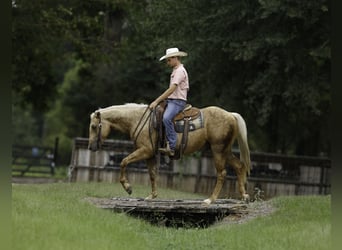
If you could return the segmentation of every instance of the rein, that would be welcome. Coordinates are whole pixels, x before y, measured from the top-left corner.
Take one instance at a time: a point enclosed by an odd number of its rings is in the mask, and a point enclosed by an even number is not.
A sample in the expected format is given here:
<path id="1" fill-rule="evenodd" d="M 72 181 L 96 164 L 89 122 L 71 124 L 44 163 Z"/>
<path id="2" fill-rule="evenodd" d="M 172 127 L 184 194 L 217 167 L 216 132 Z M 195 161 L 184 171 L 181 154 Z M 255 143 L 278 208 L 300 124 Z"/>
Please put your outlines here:
<path id="1" fill-rule="evenodd" d="M 152 113 L 153 112 L 149 109 L 148 105 L 144 112 L 139 121 L 133 133 L 134 143 L 136 146 L 136 142 L 142 130 L 149 119 Z M 136 133 L 138 129 L 138 128 L 142 122 L 148 110 L 150 110 L 150 111 L 143 123 L 143 124 L 140 128 L 137 134 Z M 153 147 L 152 139 L 151 135 L 151 131 L 149 129 L 149 133 L 152 146 Z"/>

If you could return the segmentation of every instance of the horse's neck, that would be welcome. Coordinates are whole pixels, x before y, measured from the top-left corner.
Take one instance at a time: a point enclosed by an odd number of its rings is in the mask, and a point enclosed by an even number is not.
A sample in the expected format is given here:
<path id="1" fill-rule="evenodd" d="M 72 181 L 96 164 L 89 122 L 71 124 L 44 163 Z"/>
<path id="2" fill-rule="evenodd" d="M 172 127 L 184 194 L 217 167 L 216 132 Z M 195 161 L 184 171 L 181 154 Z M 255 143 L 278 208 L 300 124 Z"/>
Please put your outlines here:
<path id="1" fill-rule="evenodd" d="M 101 111 L 101 115 L 102 119 L 103 119 L 110 123 L 111 128 L 120 132 L 127 134 L 131 134 L 134 129 L 137 125 L 139 120 L 143 113 L 143 109 L 141 108 L 132 108 L 124 107 L 118 106 L 120 107 L 114 107 Z"/>

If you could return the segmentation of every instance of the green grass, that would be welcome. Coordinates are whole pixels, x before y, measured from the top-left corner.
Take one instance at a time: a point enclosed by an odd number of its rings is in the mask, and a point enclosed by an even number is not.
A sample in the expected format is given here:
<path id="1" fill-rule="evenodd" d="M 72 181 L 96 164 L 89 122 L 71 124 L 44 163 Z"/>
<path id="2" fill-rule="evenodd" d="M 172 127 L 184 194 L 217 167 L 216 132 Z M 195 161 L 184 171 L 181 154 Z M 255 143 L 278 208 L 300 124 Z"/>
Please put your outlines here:
<path id="1" fill-rule="evenodd" d="M 152 226 L 147 222 L 122 214 L 99 209 L 85 201 L 85 197 L 93 196 L 100 197 L 126 197 L 126 194 L 119 184 L 97 183 L 55 183 L 57 184 L 12 185 L 12 249 L 50 249 L 76 250 L 113 249 L 137 250 L 144 249 L 229 249 L 273 249 L 298 249 L 302 250 L 331 249 L 331 223 L 330 196 L 279 197 L 270 201 L 277 209 L 273 214 L 263 217 L 256 218 L 244 224 L 221 224 L 204 229 L 177 229 Z M 198 195 L 163 189 L 159 189 L 159 196 L 166 199 L 205 198 Z M 149 192 L 149 187 L 135 185 L 133 191 L 133 197 L 145 197 Z"/>
<path id="2" fill-rule="evenodd" d="M 34 166 L 34 165 L 30 167 L 30 171 L 41 171 L 46 173 L 38 173 L 26 172 L 23 176 L 26 177 L 43 177 L 47 178 L 51 177 L 55 179 L 66 179 L 67 177 L 67 173 L 68 167 L 66 166 L 59 166 L 55 168 L 55 174 L 51 176 L 50 169 L 48 166 Z M 12 165 L 12 176 L 17 177 L 18 177 L 22 176 L 22 172 L 20 171 L 26 170 L 27 166 L 25 165 Z"/>

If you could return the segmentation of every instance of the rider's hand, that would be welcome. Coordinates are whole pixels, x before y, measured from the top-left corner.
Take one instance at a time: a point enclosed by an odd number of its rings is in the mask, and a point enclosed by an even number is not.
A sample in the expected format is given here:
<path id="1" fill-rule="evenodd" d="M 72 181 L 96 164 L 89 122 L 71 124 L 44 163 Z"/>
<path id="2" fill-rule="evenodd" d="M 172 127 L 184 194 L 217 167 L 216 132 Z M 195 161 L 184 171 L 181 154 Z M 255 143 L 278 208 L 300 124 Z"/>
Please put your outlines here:
<path id="1" fill-rule="evenodd" d="M 158 103 L 154 101 L 155 102 L 152 102 L 149 106 L 149 107 L 152 111 L 158 104 Z"/>

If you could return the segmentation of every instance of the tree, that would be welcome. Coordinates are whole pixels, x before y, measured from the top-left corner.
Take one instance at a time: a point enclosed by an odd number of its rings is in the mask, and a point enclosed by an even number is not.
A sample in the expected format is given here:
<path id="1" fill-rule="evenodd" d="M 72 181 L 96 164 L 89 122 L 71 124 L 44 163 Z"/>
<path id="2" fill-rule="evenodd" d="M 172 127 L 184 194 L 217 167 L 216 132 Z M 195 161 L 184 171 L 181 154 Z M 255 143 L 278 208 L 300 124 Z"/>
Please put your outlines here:
<path id="1" fill-rule="evenodd" d="M 44 127 L 44 113 L 48 111 L 54 103 L 57 93 L 57 88 L 61 83 L 63 79 L 65 71 L 72 66 L 70 58 L 84 58 L 87 60 L 96 60 L 99 52 L 98 45 L 102 41 L 103 19 L 101 12 L 105 7 L 106 1 L 101 2 L 95 6 L 94 3 L 82 2 L 75 0 L 54 2 L 42 0 L 34 1 L 20 0 L 12 1 L 12 10 L 13 14 L 12 31 L 13 59 L 12 58 L 13 76 L 12 87 L 18 101 L 15 105 L 20 105 L 24 110 L 31 106 L 31 115 L 35 118 L 38 128 L 36 136 L 42 138 Z"/>
<path id="2" fill-rule="evenodd" d="M 32 104 L 33 110 L 43 113 L 50 108 L 55 96 L 63 110 L 63 124 L 68 137 L 87 136 L 89 114 L 97 108 L 128 102 L 150 102 L 168 85 L 169 70 L 158 59 L 168 47 L 178 47 L 188 52 L 189 56 L 184 59 L 190 78 L 189 102 L 197 106 L 218 105 L 230 111 L 237 111 L 246 118 L 252 150 L 315 155 L 329 150 L 328 119 L 330 112 L 330 0 L 307 1 L 290 0 L 200 1 L 184 0 L 181 5 L 176 0 L 152 1 L 114 0 L 82 1 L 75 0 L 52 3 L 43 0 L 32 2 L 21 0 L 14 10 L 13 34 L 15 53 L 13 62 L 14 72 L 14 91 L 22 100 Z"/>
<path id="3" fill-rule="evenodd" d="M 246 1 L 183 1 L 181 5 L 175 5 L 175 1 L 150 1 L 149 15 L 142 30 L 150 32 L 150 37 L 163 38 L 153 40 L 155 48 L 166 47 L 176 43 L 190 52 L 187 60 L 191 84 L 197 91 L 190 94 L 195 101 L 203 105 L 214 104 L 222 106 L 230 110 L 236 110 L 242 113 L 247 119 L 253 147 L 263 150 L 307 154 L 316 154 L 321 150 L 328 151 L 327 121 L 330 114 L 330 6 L 330 1 L 278 1 L 274 0 Z"/>

